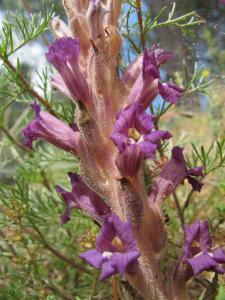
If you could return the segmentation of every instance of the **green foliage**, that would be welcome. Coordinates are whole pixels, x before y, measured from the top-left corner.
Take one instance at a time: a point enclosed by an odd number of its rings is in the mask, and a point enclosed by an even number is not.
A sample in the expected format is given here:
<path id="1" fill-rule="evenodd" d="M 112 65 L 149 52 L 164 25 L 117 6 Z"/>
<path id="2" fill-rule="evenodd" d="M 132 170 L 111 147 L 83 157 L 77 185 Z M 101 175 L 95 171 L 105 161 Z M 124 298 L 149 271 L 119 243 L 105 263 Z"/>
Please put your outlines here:
<path id="1" fill-rule="evenodd" d="M 225 167 L 225 138 L 221 141 L 213 142 L 207 150 L 202 144 L 202 146 L 198 148 L 192 143 L 192 146 L 193 150 L 191 154 L 191 156 L 188 156 L 187 161 L 189 166 L 196 166 L 200 164 L 204 167 L 204 174 L 207 175 L 210 173 L 215 171 L 220 168 Z"/>
<path id="2" fill-rule="evenodd" d="M 35 39 L 46 30 L 48 29 L 49 22 L 53 16 L 54 11 L 53 6 L 50 12 L 44 5 L 43 10 L 38 14 L 26 16 L 21 13 L 8 14 L 3 24 L 0 34 L 1 41 L 0 46 L 0 56 L 2 59 L 7 58 L 17 51 L 29 42 Z"/>

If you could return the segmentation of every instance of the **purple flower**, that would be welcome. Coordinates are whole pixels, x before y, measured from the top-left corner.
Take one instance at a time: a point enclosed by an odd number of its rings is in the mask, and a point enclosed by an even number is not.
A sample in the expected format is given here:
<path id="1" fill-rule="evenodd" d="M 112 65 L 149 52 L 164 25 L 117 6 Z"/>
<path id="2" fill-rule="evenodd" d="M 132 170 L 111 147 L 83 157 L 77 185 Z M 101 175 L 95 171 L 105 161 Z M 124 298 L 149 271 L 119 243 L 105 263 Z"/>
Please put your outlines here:
<path id="1" fill-rule="evenodd" d="M 80 255 L 81 258 L 94 267 L 94 268 L 101 269 L 100 281 L 117 273 L 123 274 L 135 272 L 135 269 L 137 265 L 137 261 L 140 254 L 137 248 L 137 245 L 132 232 L 130 222 L 122 222 L 117 215 L 111 215 L 105 217 L 100 233 L 97 237 L 96 242 L 96 249 L 90 250 L 85 252 Z"/>
<path id="2" fill-rule="evenodd" d="M 158 80 L 160 76 L 154 50 L 148 51 L 145 49 L 143 58 L 142 63 L 142 70 L 139 74 L 133 86 L 127 99 L 127 104 L 135 103 L 136 102 L 141 105 L 146 109 L 151 103 L 157 95 L 158 93 Z"/>
<path id="3" fill-rule="evenodd" d="M 126 70 L 123 76 L 123 80 L 129 87 L 132 86 L 135 81 L 140 73 L 141 73 L 142 69 L 143 60 L 144 54 L 142 53 L 133 61 L 130 64 Z M 157 66 L 159 67 L 160 65 L 165 63 L 170 60 L 173 56 L 172 52 L 169 52 L 162 49 L 158 48 L 155 46 L 150 49 L 146 51 L 152 53 L 153 50 L 154 52 Z"/>
<path id="4" fill-rule="evenodd" d="M 192 270 L 192 274 L 197 275 L 204 271 L 211 271 L 223 274 L 225 270 L 218 264 L 225 263 L 225 254 L 221 247 L 211 253 L 212 242 L 207 221 L 196 220 L 191 226 L 185 225 L 185 239 L 182 253 L 181 258 L 181 263 L 184 263 L 190 265 Z"/>
<path id="5" fill-rule="evenodd" d="M 48 61 L 58 70 L 59 74 L 53 78 L 53 86 L 58 89 L 67 96 L 71 96 L 74 101 L 81 101 L 86 103 L 91 101 L 91 97 L 88 84 L 86 78 L 81 70 L 78 62 L 79 58 L 80 46 L 79 39 L 74 39 L 69 37 L 65 37 L 56 40 L 50 47 L 49 51 L 46 55 Z"/>
<path id="6" fill-rule="evenodd" d="M 79 209 L 83 211 L 83 212 L 91 217 L 101 224 L 103 216 L 111 213 L 110 209 L 104 201 L 94 192 L 89 188 L 79 175 L 75 173 L 68 173 L 71 180 L 72 192 L 68 192 L 61 187 L 57 185 L 56 189 L 63 197 L 66 205 L 66 209 L 61 217 L 62 224 L 67 223 L 70 219 L 70 213 L 73 208 Z"/>
<path id="7" fill-rule="evenodd" d="M 180 184 L 187 178 L 189 183 L 191 184 L 194 191 L 200 192 L 203 184 L 194 177 L 199 176 L 203 176 L 203 167 L 192 168 L 188 170 L 186 164 L 183 154 L 183 148 L 177 146 L 172 149 L 172 158 L 165 166 L 150 189 L 149 199 L 149 203 L 157 202 L 162 203 L 164 199 L 170 195 L 176 188 Z"/>
<path id="8" fill-rule="evenodd" d="M 145 158 L 154 158 L 156 151 L 161 139 L 167 139 L 171 137 L 170 133 L 166 131 L 153 131 L 154 125 L 152 116 L 148 114 L 144 111 L 144 108 L 139 105 L 135 103 L 128 107 L 123 110 L 119 112 L 116 123 L 115 123 L 111 137 L 114 143 L 119 149 L 119 155 L 116 161 L 116 163 L 121 172 L 125 176 L 134 176 L 138 171 L 140 167 L 141 161 Z"/>
<path id="9" fill-rule="evenodd" d="M 25 138 L 25 145 L 30 148 L 32 148 L 32 144 L 34 140 L 40 139 L 56 146 L 62 149 L 75 154 L 79 154 L 80 134 L 77 130 L 76 132 L 63 122 L 58 119 L 47 112 L 41 111 L 40 107 L 35 102 L 31 106 L 35 112 L 35 118 L 29 123 L 25 129 L 23 129 L 23 134 Z"/>
<path id="10" fill-rule="evenodd" d="M 171 59 L 172 55 L 170 52 L 165 52 L 164 50 L 153 47 L 149 50 L 145 49 L 143 57 L 141 56 L 131 65 L 125 73 L 123 78 L 130 88 L 130 82 L 134 83 L 127 99 L 127 104 L 130 104 L 136 102 L 143 106 L 146 109 L 150 105 L 157 95 L 159 93 L 163 98 L 165 100 L 172 103 L 177 104 L 184 90 L 183 88 L 178 88 L 175 84 L 171 83 L 160 83 L 159 66 L 164 63 Z M 142 60 L 142 71 L 140 71 L 140 63 Z M 134 81 L 135 76 L 136 80 Z"/>

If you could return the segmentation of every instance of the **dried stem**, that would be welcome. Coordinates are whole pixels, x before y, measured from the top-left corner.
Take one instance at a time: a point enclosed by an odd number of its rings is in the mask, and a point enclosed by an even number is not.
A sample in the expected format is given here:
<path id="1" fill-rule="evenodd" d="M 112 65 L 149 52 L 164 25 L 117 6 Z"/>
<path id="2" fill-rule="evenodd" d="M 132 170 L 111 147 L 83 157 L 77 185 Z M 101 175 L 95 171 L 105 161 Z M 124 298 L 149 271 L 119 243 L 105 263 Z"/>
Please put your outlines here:
<path id="1" fill-rule="evenodd" d="M 142 49 L 146 48 L 145 47 L 145 39 L 144 35 L 143 24 L 142 11 L 141 4 L 140 0 L 136 0 L 136 8 L 138 20 L 140 33 L 140 37 L 141 41 L 140 39 Z"/>
<path id="2" fill-rule="evenodd" d="M 35 224 L 31 221 L 33 228 L 36 232 L 37 232 L 38 236 L 30 229 L 32 228 L 24 228 L 24 231 L 29 234 L 36 239 L 37 239 L 43 243 L 44 247 L 57 257 L 73 267 L 73 268 L 77 268 L 79 270 L 88 274 L 91 274 L 91 272 L 82 265 L 73 261 L 73 260 L 67 257 L 56 249 L 54 248 L 50 245 L 48 243 L 41 232 Z"/>
<path id="3" fill-rule="evenodd" d="M 2 125 L 1 124 L 0 129 L 7 137 L 12 143 L 22 150 L 27 152 L 29 151 L 28 148 L 27 148 L 22 144 L 15 139 L 6 128 Z"/>
<path id="4" fill-rule="evenodd" d="M 8 242 L 6 237 L 3 231 L 1 229 L 0 231 L 0 235 L 4 240 L 7 244 L 8 247 L 12 254 L 16 257 L 18 257 L 18 255 L 14 247 Z"/>
<path id="5" fill-rule="evenodd" d="M 183 211 L 181 206 L 180 205 L 179 201 L 175 192 L 173 192 L 173 196 L 176 206 L 179 218 L 181 222 L 182 227 L 184 230 L 184 225 L 185 223 Z"/>
<path id="6" fill-rule="evenodd" d="M 120 300 L 119 294 L 118 292 L 118 288 L 117 284 L 116 277 L 114 274 L 112 277 L 112 288 L 113 296 L 113 300 Z"/>

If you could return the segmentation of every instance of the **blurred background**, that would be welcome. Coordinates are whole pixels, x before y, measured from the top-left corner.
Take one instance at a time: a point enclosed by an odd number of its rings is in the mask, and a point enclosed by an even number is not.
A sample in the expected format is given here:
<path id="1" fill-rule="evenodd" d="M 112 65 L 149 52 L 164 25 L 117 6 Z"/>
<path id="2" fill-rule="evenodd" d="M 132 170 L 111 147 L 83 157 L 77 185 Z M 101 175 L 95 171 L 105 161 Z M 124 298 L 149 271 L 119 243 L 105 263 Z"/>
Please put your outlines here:
<path id="1" fill-rule="evenodd" d="M 37 299 L 53 300 L 58 299 L 112 299 L 112 294 L 115 287 L 109 279 L 106 283 L 98 283 L 98 273 L 88 268 L 91 274 L 80 268 L 80 262 L 77 258 L 79 253 L 93 246 L 98 228 L 78 212 L 74 212 L 72 221 L 61 228 L 59 217 L 63 210 L 63 200 L 55 193 L 54 185 L 60 184 L 68 188 L 67 171 L 78 171 L 78 163 L 73 157 L 53 147 L 39 142 L 32 153 L 25 153 L 21 131 L 24 126 L 32 116 L 29 106 L 33 99 L 29 93 L 18 94 L 18 87 L 13 84 L 5 68 L 1 66 L 0 71 L 0 234 L 0 299 L 6 300 Z M 215 167 L 211 168 L 204 180 L 205 184 L 201 194 L 191 195 L 189 188 L 186 184 L 177 192 L 182 205 L 190 195 L 191 202 L 185 213 L 185 221 L 190 224 L 196 217 L 209 219 L 215 245 L 225 245 L 225 227 L 224 223 L 225 209 L 225 189 L 223 161 L 216 164 L 220 154 L 219 149 L 225 149 L 225 7 L 216 0 L 177 0 L 174 17 L 182 16 L 193 11 L 201 22 L 195 26 L 168 26 L 158 27 L 146 34 L 147 47 L 157 44 L 164 49 L 174 51 L 175 57 L 160 70 L 165 80 L 172 80 L 183 86 L 190 82 L 190 90 L 176 108 L 172 108 L 163 116 L 160 126 L 169 129 L 174 135 L 172 145 L 184 145 L 190 164 L 200 154 L 205 151 L 209 157 L 215 158 Z M 52 71 L 47 65 L 45 55 L 49 43 L 54 40 L 52 32 L 49 29 L 10 56 L 11 63 L 16 66 L 18 56 L 20 61 L 20 71 L 28 81 L 34 82 L 35 89 L 46 97 L 56 110 L 60 112 L 65 121 L 72 123 L 74 107 L 58 93 L 50 90 L 48 80 Z M 224 278 L 212 278 L 206 273 L 198 280 L 191 281 L 189 299 L 225 299 Z M 43 9 L 42 1 L 7 1 L 0 0 L 0 25 L 10 22 L 15 16 L 22 14 L 29 19 L 31 14 L 39 14 Z M 176 258 L 182 239 L 182 235 L 174 199 L 169 199 L 166 209 L 168 216 L 169 243 L 173 244 L 165 262 L 165 267 L 168 262 Z M 125 19 L 129 11 L 130 1 L 125 1 L 120 23 L 124 38 L 124 42 L 121 57 L 121 62 L 124 68 L 137 54 L 126 34 Z M 165 22 L 174 2 L 165 0 L 143 1 L 143 12 L 153 18 L 165 7 L 160 19 Z M 61 1 L 44 1 L 49 12 L 54 2 L 54 13 L 66 22 L 67 20 Z M 139 39 L 136 13 L 131 11 L 128 24 L 133 29 L 130 35 L 134 41 Z M 158 98 L 155 105 L 161 105 L 162 99 Z M 15 42 L 20 38 L 14 35 Z M 15 22 L 14 31 L 18 29 Z M 219 148 L 215 141 L 221 143 Z M 196 151 L 191 144 L 196 146 Z"/>

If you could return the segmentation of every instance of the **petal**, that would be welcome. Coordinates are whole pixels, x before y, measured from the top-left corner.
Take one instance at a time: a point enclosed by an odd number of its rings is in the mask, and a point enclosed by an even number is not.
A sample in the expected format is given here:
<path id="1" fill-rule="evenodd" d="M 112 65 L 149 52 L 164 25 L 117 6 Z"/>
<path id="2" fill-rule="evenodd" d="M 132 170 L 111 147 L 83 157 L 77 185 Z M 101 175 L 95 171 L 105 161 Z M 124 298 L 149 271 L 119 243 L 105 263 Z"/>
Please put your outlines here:
<path id="1" fill-rule="evenodd" d="M 218 263 L 224 264 L 225 262 L 225 254 L 223 249 L 221 248 L 219 248 L 212 253 L 213 255 L 213 259 Z"/>
<path id="2" fill-rule="evenodd" d="M 148 141 L 154 144 L 159 145 L 161 140 L 163 140 L 171 138 L 173 136 L 169 133 L 171 132 L 166 131 L 156 130 L 154 131 L 153 131 L 148 135 L 145 136 L 144 140 Z"/>
<path id="3" fill-rule="evenodd" d="M 108 261 L 106 261 L 102 264 L 100 278 L 98 279 L 103 280 L 111 276 L 116 273 L 117 273 L 117 272 L 114 266 L 112 265 L 110 260 Z"/>
<path id="4" fill-rule="evenodd" d="M 212 246 L 212 241 L 209 230 L 209 224 L 207 220 L 204 220 L 200 222 L 199 231 L 199 240 L 202 251 L 208 251 Z"/>
<path id="5" fill-rule="evenodd" d="M 137 266 L 137 261 L 140 254 L 138 251 L 129 251 L 131 252 L 121 253 L 114 253 L 111 258 L 111 264 L 116 268 L 117 272 L 121 273 L 123 275 L 128 272 L 128 273 L 134 271 L 136 266 Z"/>
<path id="6" fill-rule="evenodd" d="M 79 55 L 80 48 L 79 39 L 74 39 L 69 37 L 66 37 L 58 39 L 50 46 L 49 51 L 46 55 L 47 59 L 56 69 L 60 71 L 66 67 L 66 63 L 68 62 L 71 64 L 73 64 L 77 62 Z"/>
<path id="7" fill-rule="evenodd" d="M 86 79 L 83 73 L 80 68 L 79 63 L 80 44 L 79 39 L 76 39 L 67 37 L 58 39 L 50 46 L 49 51 L 46 55 L 47 60 L 58 70 L 59 74 L 65 85 L 60 84 L 59 75 L 53 82 L 53 86 L 57 87 L 67 95 L 70 95 L 74 101 L 82 101 L 90 104 L 92 100 L 92 96 Z"/>
<path id="8" fill-rule="evenodd" d="M 120 152 L 124 151 L 126 144 L 127 146 L 128 140 L 128 139 L 126 135 L 114 132 L 111 134 L 111 138 L 114 143 L 118 148 Z"/>
<path id="9" fill-rule="evenodd" d="M 159 66 L 166 63 L 173 58 L 174 54 L 172 52 L 166 51 L 160 48 L 154 48 L 154 51 L 157 64 Z"/>
<path id="10" fill-rule="evenodd" d="M 133 86 L 127 99 L 127 104 L 136 103 L 143 106 L 145 110 L 152 102 L 158 93 L 158 85 L 159 71 L 156 60 L 155 56 L 154 51 L 150 50 L 150 51 L 145 50 L 144 53 L 143 61 L 142 66 L 142 70 L 136 80 Z"/>
<path id="11" fill-rule="evenodd" d="M 111 245 L 112 241 L 116 235 L 116 229 L 113 224 L 110 218 L 110 216 L 106 216 L 104 219 L 102 227 L 100 232 L 96 239 L 96 249 L 100 252 L 115 252 L 116 250 L 114 246 Z"/>
<path id="12" fill-rule="evenodd" d="M 121 240 L 126 251 L 128 252 L 133 251 L 137 251 L 137 244 L 133 234 L 132 229 L 131 221 L 123 222 L 119 219 L 119 217 L 115 215 L 112 215 L 108 218 L 110 218 L 110 220 L 113 224 L 117 235 Z"/>
<path id="13" fill-rule="evenodd" d="M 95 268 L 100 268 L 102 264 L 103 260 L 102 254 L 96 250 L 89 250 L 85 252 L 80 254 L 79 257 L 89 264 L 93 266 Z"/>
<path id="14" fill-rule="evenodd" d="M 199 167 L 192 168 L 188 170 L 188 175 L 193 176 L 201 176 L 205 175 L 203 173 L 204 168 L 201 166 Z"/>
<path id="15" fill-rule="evenodd" d="M 143 158 L 149 158 L 154 159 L 156 154 L 157 146 L 157 145 L 147 140 L 148 136 L 146 136 L 144 142 L 141 142 L 140 145 L 143 156 Z"/>
<path id="16" fill-rule="evenodd" d="M 61 218 L 61 223 L 62 225 L 66 224 L 70 219 L 71 221 L 70 214 L 71 211 L 67 206 L 66 209 L 65 209 L 63 214 L 61 215 L 60 220 Z"/>
<path id="17" fill-rule="evenodd" d="M 25 139 L 25 145 L 32 148 L 32 142 L 37 139 L 40 139 L 56 146 L 62 149 L 75 154 L 79 153 L 80 136 L 79 132 L 74 132 L 70 127 L 60 120 L 53 116 L 47 112 L 42 112 L 37 104 L 33 104 L 32 106 L 35 111 L 36 116 L 28 125 L 23 131 Z"/>
<path id="18" fill-rule="evenodd" d="M 159 72 L 159 71 L 156 59 L 155 52 L 154 50 L 150 49 L 149 52 L 146 48 L 144 51 L 143 63 L 142 70 L 143 79 L 152 78 L 152 77 L 155 78 L 155 79 L 160 77 Z"/>
<path id="19" fill-rule="evenodd" d="M 60 193 L 64 200 L 66 205 L 66 207 L 63 214 L 61 216 L 61 222 L 62 224 L 66 224 L 70 219 L 70 214 L 72 209 L 77 208 L 75 209 L 80 209 L 80 207 L 78 203 L 76 203 L 76 200 L 71 192 L 66 191 L 66 190 L 59 186 L 56 186 L 56 189 L 58 193 Z"/>
<path id="20" fill-rule="evenodd" d="M 203 254 L 196 256 L 190 259 L 188 259 L 188 263 L 190 264 L 195 275 L 197 275 L 204 271 L 211 271 L 223 274 L 224 272 L 223 268 L 219 266 L 213 258 L 207 253 L 203 253 Z"/>
<path id="21" fill-rule="evenodd" d="M 177 87 L 175 84 L 171 83 L 159 83 L 158 89 L 159 87 L 159 92 L 163 99 L 171 103 L 176 104 L 178 103 L 180 99 L 182 94 L 184 91 L 184 89 L 182 88 Z"/>
<path id="22" fill-rule="evenodd" d="M 88 215 L 92 218 L 100 223 L 102 222 L 104 216 L 111 213 L 111 211 L 109 207 L 99 195 L 90 189 L 78 174 L 74 173 L 69 173 L 70 179 L 71 177 L 72 191 L 73 197 L 75 198 L 77 203 L 82 210 L 82 211 Z"/>
<path id="23" fill-rule="evenodd" d="M 131 176 L 131 177 L 136 175 L 140 168 L 142 160 L 144 156 L 141 145 L 139 144 L 131 144 L 121 153 L 117 156 L 116 160 L 116 164 L 118 168 L 123 176 L 127 177 Z"/>
<path id="24" fill-rule="evenodd" d="M 202 183 L 198 180 L 191 176 L 187 176 L 188 181 L 192 186 L 193 190 L 196 191 L 200 192 L 202 188 L 203 184 L 204 183 Z"/>
<path id="25" fill-rule="evenodd" d="M 185 161 L 182 154 L 182 148 L 178 147 L 174 147 L 172 151 L 172 159 L 169 160 L 156 179 L 152 187 L 151 187 L 148 199 L 149 204 L 150 206 L 153 202 L 157 202 L 161 205 L 165 199 L 167 197 L 175 190 L 177 186 L 183 182 L 187 175 L 187 170 Z"/>

